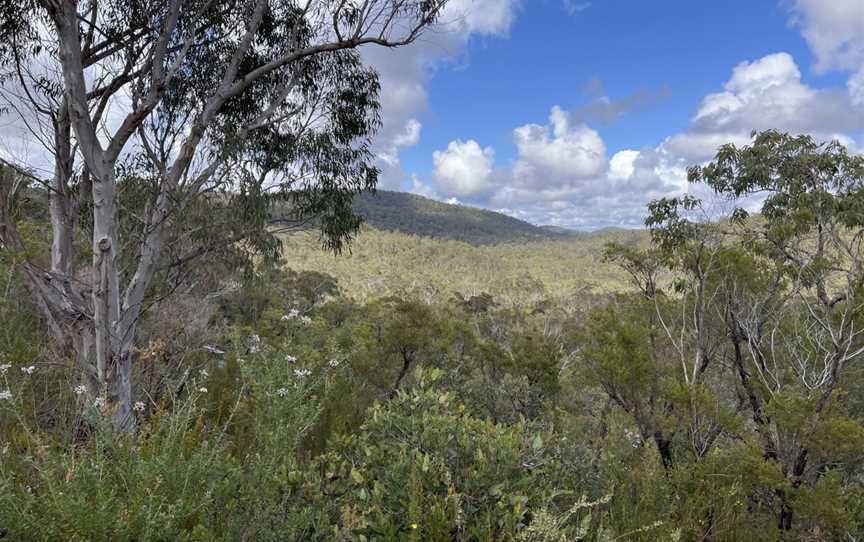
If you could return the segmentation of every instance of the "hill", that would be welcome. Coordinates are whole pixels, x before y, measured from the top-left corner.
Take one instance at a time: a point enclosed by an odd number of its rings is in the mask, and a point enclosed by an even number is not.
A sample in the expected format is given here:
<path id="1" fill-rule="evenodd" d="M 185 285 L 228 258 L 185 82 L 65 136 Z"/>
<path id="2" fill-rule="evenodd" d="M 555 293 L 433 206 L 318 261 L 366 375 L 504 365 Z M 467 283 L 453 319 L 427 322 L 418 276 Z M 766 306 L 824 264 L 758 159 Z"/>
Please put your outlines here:
<path id="1" fill-rule="evenodd" d="M 346 294 L 357 299 L 370 299 L 396 293 L 411 293 L 429 297 L 449 296 L 457 293 L 468 296 L 486 292 L 498 297 L 533 290 L 534 294 L 566 301 L 585 294 L 600 294 L 628 289 L 628 277 L 619 267 L 601 261 L 603 249 L 608 242 L 647 247 L 647 231 L 609 228 L 593 232 L 578 232 L 552 226 L 538 226 L 498 213 L 465 206 L 443 203 L 408 193 L 379 191 L 355 197 L 355 209 L 366 221 L 359 235 L 341 255 L 322 251 L 319 234 L 312 230 L 282 235 L 286 266 L 298 271 L 318 271 L 334 276 Z"/>
<path id="2" fill-rule="evenodd" d="M 436 238 L 462 241 L 476 245 L 485 245 L 514 242 L 560 240 L 572 237 L 576 232 L 554 227 L 539 227 L 518 219 L 496 212 L 467 206 L 444 203 L 421 196 L 408 193 L 379 190 L 374 193 L 362 193 L 354 198 L 354 211 L 365 218 L 366 224 L 376 229 Z"/>

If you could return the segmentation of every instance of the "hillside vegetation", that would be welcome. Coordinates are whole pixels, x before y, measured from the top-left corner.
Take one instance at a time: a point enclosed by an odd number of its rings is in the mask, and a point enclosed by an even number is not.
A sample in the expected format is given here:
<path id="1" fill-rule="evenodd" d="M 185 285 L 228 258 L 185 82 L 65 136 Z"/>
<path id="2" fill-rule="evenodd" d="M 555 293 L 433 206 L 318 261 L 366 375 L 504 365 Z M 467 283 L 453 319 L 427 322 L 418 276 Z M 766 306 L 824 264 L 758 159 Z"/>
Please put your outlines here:
<path id="1" fill-rule="evenodd" d="M 478 245 L 484 245 L 518 241 L 559 240 L 571 238 L 579 233 L 560 228 L 535 226 L 527 222 L 497 212 L 461 205 L 442 203 L 416 194 L 379 190 L 359 194 L 354 199 L 353 205 L 355 212 L 362 216 L 367 224 L 375 229 L 400 232 L 443 239 L 457 240 Z"/>
<path id="2" fill-rule="evenodd" d="M 628 287 L 627 274 L 615 265 L 601 260 L 605 243 L 615 242 L 634 247 L 646 247 L 650 239 L 645 231 L 614 230 L 575 236 L 568 239 L 502 243 L 494 245 L 475 245 L 450 238 L 436 238 L 366 227 L 352 244 L 350 250 L 338 256 L 321 250 L 317 235 L 310 233 L 299 233 L 283 236 L 285 265 L 298 271 L 321 271 L 334 276 L 347 294 L 360 299 L 369 299 L 393 293 L 458 294 L 468 296 L 486 293 L 499 296 L 511 293 L 518 283 L 554 298 L 564 300 L 578 294 L 622 291 Z M 445 231 L 443 223 L 437 223 L 435 227 Z"/>

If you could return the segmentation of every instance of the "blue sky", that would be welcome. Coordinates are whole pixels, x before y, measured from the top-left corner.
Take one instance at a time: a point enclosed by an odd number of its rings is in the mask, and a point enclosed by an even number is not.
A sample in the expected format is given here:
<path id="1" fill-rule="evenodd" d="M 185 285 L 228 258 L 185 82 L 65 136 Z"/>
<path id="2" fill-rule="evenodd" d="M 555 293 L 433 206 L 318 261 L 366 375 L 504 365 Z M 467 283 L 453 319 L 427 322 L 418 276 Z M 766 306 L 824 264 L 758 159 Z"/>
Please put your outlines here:
<path id="1" fill-rule="evenodd" d="M 826 138 L 840 137 L 858 152 L 864 127 L 864 68 L 864 3 L 860 0 L 726 0 L 722 2 L 607 0 L 580 3 L 575 0 L 462 0 L 455 3 L 440 29 L 407 49 L 371 58 L 382 74 L 385 129 L 379 143 L 384 159 L 382 186 L 500 210 L 531 221 L 586 229 L 638 225 L 648 199 L 687 190 L 680 177 L 687 164 L 707 160 L 720 141 L 745 142 L 750 129 L 775 127 Z"/>

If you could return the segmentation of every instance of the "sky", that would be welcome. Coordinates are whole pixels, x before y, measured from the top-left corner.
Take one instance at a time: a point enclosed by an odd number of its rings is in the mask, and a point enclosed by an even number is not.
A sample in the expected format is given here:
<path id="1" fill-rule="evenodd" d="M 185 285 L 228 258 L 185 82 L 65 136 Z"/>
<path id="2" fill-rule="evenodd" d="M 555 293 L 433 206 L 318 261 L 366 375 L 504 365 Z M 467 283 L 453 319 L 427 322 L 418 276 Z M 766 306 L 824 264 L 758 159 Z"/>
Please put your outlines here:
<path id="1" fill-rule="evenodd" d="M 437 199 L 494 209 L 531 222 L 581 229 L 640 226 L 649 200 L 688 192 L 686 166 L 707 162 L 723 143 L 747 144 L 752 130 L 773 128 L 843 142 L 854 152 L 864 152 L 864 0 L 726 0 L 722 2 L 671 0 L 451 0 L 438 27 L 411 46 L 397 50 L 367 49 L 363 54 L 381 75 L 383 127 L 375 144 L 381 176 L 378 188 L 409 191 Z"/>

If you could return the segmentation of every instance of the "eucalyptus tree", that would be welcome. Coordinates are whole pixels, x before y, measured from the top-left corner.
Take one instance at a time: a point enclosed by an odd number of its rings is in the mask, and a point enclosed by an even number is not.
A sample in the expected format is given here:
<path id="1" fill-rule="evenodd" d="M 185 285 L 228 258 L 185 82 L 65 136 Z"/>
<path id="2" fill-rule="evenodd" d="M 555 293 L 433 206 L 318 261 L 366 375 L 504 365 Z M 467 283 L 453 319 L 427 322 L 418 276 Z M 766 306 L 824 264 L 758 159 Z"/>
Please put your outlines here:
<path id="1" fill-rule="evenodd" d="M 55 240 L 50 271 L 25 264 L 24 277 L 56 340 L 75 349 L 91 399 L 101 394 L 116 429 L 133 431 L 131 371 L 137 325 L 148 303 L 148 295 L 159 273 L 208 252 L 210 242 L 230 244 L 250 239 L 267 247 L 265 201 L 272 196 L 282 196 L 294 223 L 318 217 L 326 245 L 338 250 L 360 224 L 349 205 L 354 192 L 375 186 L 377 172 L 371 164 L 370 139 L 379 126 L 377 74 L 360 61 L 358 46 L 399 47 L 413 42 L 437 20 L 447 0 L 227 0 L 113 1 L 33 0 L 3 5 L 2 31 L 10 45 L 3 49 L 2 63 L 11 80 L 23 88 L 39 89 L 21 102 L 25 114 L 42 115 L 69 144 L 55 153 L 55 179 L 45 182 L 52 198 L 52 228 Z M 183 232 L 191 212 L 203 202 L 220 207 L 218 236 Z M 74 269 L 75 212 L 91 239 L 90 269 L 82 273 Z M 23 251 L 23 242 L 14 227 L 4 226 L 2 244 Z M 137 186 L 136 213 L 121 206 L 124 187 Z M 39 75 L 37 66 L 48 61 L 50 74 Z M 20 163 L 17 171 L 41 180 Z M 14 215 L 4 210 L 5 224 Z M 68 164 L 78 155 L 79 166 Z"/>
<path id="2" fill-rule="evenodd" d="M 738 373 L 743 387 L 753 390 L 752 378 L 762 393 L 750 395 L 750 404 L 764 442 L 766 456 L 778 461 L 792 489 L 780 494 L 779 528 L 790 529 L 793 523 L 792 501 L 796 489 L 814 484 L 828 472 L 845 464 L 843 439 L 860 440 L 862 429 L 833 405 L 846 373 L 864 354 L 864 155 L 852 154 L 840 142 L 818 143 L 808 136 L 794 136 L 774 131 L 756 133 L 752 144 L 741 148 L 725 144 L 708 166 L 690 168 L 690 181 L 704 183 L 718 194 L 733 199 L 756 196 L 764 197 L 760 218 L 739 233 L 753 257 L 767 268 L 762 295 L 730 307 L 730 319 L 745 343 L 750 357 L 747 369 Z M 733 215 L 739 225 L 747 225 L 747 212 L 739 208 Z M 844 427 L 839 440 L 830 437 L 827 427 Z"/>
<path id="3" fill-rule="evenodd" d="M 864 439 L 864 429 L 844 413 L 836 398 L 848 369 L 864 355 L 864 156 L 852 154 L 839 142 L 819 143 L 808 137 L 769 131 L 754 134 L 750 146 L 723 145 L 711 163 L 689 169 L 689 182 L 701 184 L 736 206 L 729 218 L 707 222 L 692 219 L 704 203 L 693 195 L 652 202 L 646 222 L 651 229 L 654 244 L 653 259 L 644 253 L 614 249 L 613 253 L 645 284 L 655 284 L 653 272 L 661 264 L 670 274 L 670 293 L 655 293 L 654 298 L 671 300 L 681 316 L 670 319 L 657 302 L 657 325 L 680 358 L 683 380 L 691 387 L 709 374 L 708 368 L 719 365 L 721 380 L 714 379 L 715 394 L 746 418 L 753 433 L 732 430 L 730 437 L 756 437 L 764 458 L 778 467 L 784 481 L 772 488 L 773 502 L 762 504 L 776 511 L 778 529 L 793 528 L 793 503 L 815 487 L 828 473 L 856 460 L 848 445 Z M 761 199 L 761 213 L 752 217 L 741 205 L 742 200 Z M 730 385 L 737 396 L 729 396 Z"/>

